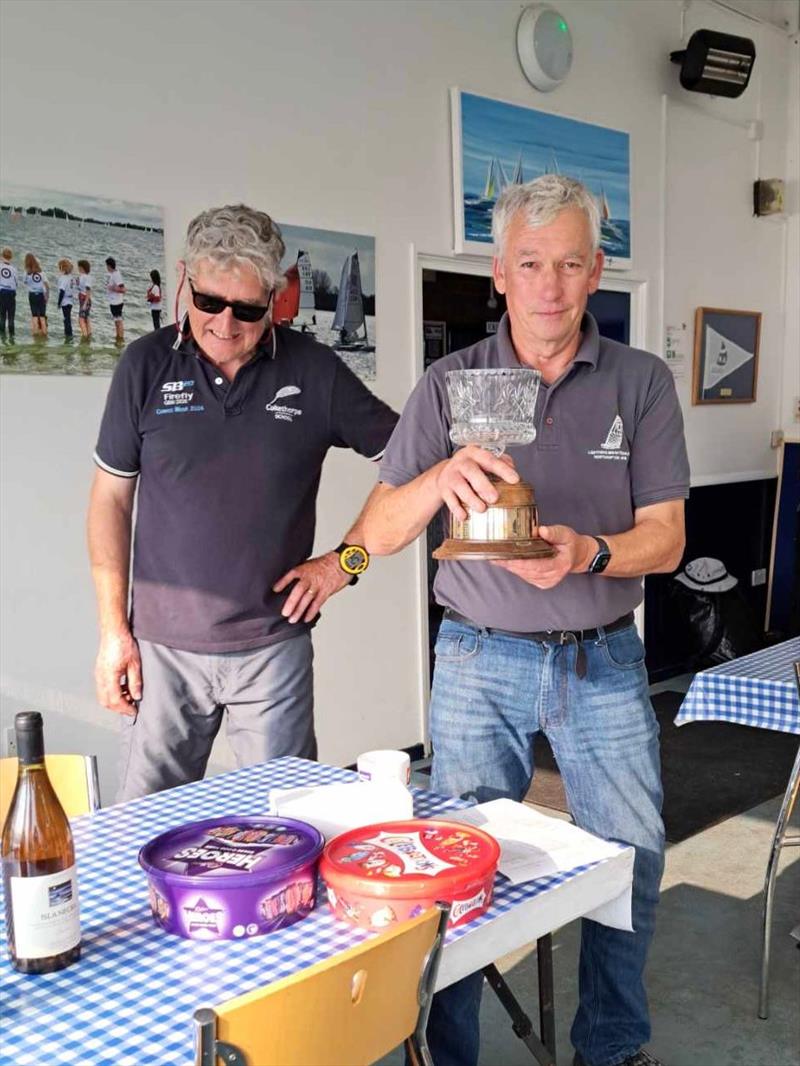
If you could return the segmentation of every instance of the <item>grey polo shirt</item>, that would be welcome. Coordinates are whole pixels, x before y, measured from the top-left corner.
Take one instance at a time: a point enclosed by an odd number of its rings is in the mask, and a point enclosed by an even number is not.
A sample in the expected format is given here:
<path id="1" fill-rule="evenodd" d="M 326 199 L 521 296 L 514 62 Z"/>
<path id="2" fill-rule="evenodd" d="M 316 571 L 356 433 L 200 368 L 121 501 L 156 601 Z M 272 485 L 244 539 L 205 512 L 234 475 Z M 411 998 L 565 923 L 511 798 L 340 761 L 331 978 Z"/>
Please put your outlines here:
<path id="1" fill-rule="evenodd" d="M 540 389 L 536 411 L 537 438 L 531 445 L 508 448 L 521 477 L 533 485 L 541 524 L 567 524 L 580 533 L 614 534 L 632 528 L 635 508 L 689 496 L 689 470 L 680 408 L 670 372 L 658 357 L 600 337 L 595 320 L 587 312 L 582 323 L 583 339 L 574 360 L 559 380 Z M 633 609 L 643 598 L 643 579 L 571 573 L 557 587 L 543 591 L 489 562 L 441 561 L 433 588 L 437 600 L 482 625 L 518 632 L 588 628 L 609 623 Z M 450 414 L 445 378 L 448 369 L 520 366 L 511 339 L 508 315 L 503 316 L 496 335 L 438 360 L 427 371 L 411 395 L 386 450 L 379 478 L 389 485 L 402 486 L 456 450 L 449 438 Z"/>
<path id="2" fill-rule="evenodd" d="M 289 593 L 274 594 L 270 587 L 284 573 L 310 556 L 314 541 L 316 499 L 323 461 L 330 447 L 348 447 L 373 460 L 380 459 L 398 416 L 367 389 L 330 349 L 288 328 L 276 327 L 252 358 L 229 383 L 199 352 L 190 337 L 177 345 L 177 328 L 172 325 L 133 342 L 123 353 L 111 383 L 94 459 L 102 469 L 121 477 L 139 478 L 133 563 L 132 624 L 135 636 L 179 649 L 200 652 L 225 652 L 266 646 L 307 631 L 305 623 L 289 624 L 279 612 Z"/>

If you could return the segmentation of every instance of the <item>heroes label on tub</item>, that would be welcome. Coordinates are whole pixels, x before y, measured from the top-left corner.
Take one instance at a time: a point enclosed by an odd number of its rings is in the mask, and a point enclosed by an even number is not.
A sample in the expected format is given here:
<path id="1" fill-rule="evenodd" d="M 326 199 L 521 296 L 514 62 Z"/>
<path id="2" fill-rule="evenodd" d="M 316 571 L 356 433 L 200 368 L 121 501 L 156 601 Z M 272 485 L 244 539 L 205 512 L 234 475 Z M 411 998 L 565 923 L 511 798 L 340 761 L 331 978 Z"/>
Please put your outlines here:
<path id="1" fill-rule="evenodd" d="M 229 825 L 207 828 L 198 841 L 185 844 L 170 856 L 171 860 L 186 863 L 186 874 L 196 876 L 215 871 L 226 870 L 238 872 L 251 872 L 267 853 L 274 848 L 295 846 L 302 840 L 301 836 L 284 825 L 271 828 L 245 828 Z"/>

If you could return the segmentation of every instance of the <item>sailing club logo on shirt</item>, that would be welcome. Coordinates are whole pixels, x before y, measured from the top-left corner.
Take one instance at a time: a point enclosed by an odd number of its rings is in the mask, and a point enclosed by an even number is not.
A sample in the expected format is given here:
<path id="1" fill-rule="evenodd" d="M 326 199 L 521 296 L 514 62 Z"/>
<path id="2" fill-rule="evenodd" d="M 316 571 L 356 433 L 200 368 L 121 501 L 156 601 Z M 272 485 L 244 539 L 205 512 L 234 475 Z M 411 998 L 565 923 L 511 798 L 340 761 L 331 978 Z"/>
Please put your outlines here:
<path id="1" fill-rule="evenodd" d="M 168 415 L 205 412 L 205 405 L 201 403 L 191 403 L 195 396 L 193 389 L 196 382 L 192 379 L 164 382 L 161 387 L 161 406 L 156 407 L 156 415 Z"/>
<path id="2" fill-rule="evenodd" d="M 178 406 L 191 403 L 194 396 L 194 392 L 189 390 L 194 388 L 195 380 L 181 380 L 177 381 L 170 381 L 163 383 L 161 387 L 162 393 L 162 401 L 165 406 Z"/>
<path id="3" fill-rule="evenodd" d="M 604 441 L 600 445 L 600 449 L 589 450 L 587 454 L 596 459 L 622 461 L 627 461 L 631 453 L 623 446 L 627 443 L 624 438 L 624 427 L 621 417 L 617 414 L 613 420 Z"/>
<path id="4" fill-rule="evenodd" d="M 265 410 L 273 414 L 274 418 L 285 421 L 292 422 L 296 416 L 302 415 L 302 410 L 298 408 L 277 403 L 276 401 L 300 394 L 302 390 L 296 386 L 291 385 L 279 388 L 270 402 L 265 405 Z"/>

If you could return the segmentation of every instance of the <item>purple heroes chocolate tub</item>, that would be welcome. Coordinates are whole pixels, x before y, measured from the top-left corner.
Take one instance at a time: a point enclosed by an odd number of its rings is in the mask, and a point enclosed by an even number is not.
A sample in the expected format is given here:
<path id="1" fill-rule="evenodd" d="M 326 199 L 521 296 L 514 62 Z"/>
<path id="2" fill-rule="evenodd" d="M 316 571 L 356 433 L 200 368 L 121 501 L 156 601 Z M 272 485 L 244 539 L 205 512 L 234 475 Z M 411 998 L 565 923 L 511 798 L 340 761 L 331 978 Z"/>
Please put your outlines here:
<path id="1" fill-rule="evenodd" d="M 150 903 L 155 922 L 167 932 L 197 940 L 236 939 L 262 935 L 291 924 L 306 916 L 315 906 L 316 866 L 324 844 L 323 835 L 309 824 L 292 819 L 267 817 L 251 818 L 228 816 L 199 821 L 169 830 L 150 841 L 139 851 L 139 862 L 148 877 Z"/>

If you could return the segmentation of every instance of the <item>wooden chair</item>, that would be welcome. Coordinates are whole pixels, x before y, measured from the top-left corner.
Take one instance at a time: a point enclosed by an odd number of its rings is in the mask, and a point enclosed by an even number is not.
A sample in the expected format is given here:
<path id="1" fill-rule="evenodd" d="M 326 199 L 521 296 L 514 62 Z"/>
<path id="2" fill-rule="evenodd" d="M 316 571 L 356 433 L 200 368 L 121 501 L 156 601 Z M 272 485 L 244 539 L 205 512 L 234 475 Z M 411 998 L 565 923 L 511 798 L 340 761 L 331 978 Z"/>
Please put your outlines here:
<path id="1" fill-rule="evenodd" d="M 100 806 L 99 784 L 96 757 L 76 754 L 45 755 L 45 766 L 54 789 L 68 817 L 73 817 L 97 810 Z M 0 758 L 0 827 L 4 823 L 16 785 L 18 761 L 16 757 Z"/>
<path id="2" fill-rule="evenodd" d="M 450 905 L 439 903 L 418 917 L 291 976 L 228 1001 L 213 1009 L 206 1008 L 195 1011 L 196 1049 L 195 1066 L 216 1066 L 218 1057 L 229 1066 L 367 1066 L 404 1042 L 412 1066 L 433 1066 L 425 1035 Z"/>

